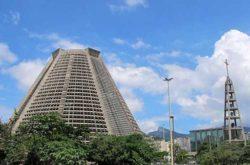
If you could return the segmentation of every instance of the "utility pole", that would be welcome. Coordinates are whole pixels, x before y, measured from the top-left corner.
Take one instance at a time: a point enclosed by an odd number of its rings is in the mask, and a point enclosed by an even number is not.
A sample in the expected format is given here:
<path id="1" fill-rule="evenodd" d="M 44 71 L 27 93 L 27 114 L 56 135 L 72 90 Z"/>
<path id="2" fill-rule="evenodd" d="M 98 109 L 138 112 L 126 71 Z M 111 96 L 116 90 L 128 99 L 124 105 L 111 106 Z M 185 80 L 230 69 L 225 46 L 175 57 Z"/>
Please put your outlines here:
<path id="1" fill-rule="evenodd" d="M 164 81 L 167 81 L 168 89 L 168 105 L 169 115 L 169 119 L 170 135 L 170 151 L 171 161 L 171 165 L 174 165 L 174 144 L 173 139 L 174 141 L 173 137 L 174 121 L 174 117 L 171 110 L 171 106 L 170 93 L 170 89 L 169 85 L 170 81 L 174 78 L 165 78 Z"/>
<path id="2" fill-rule="evenodd" d="M 165 143 L 165 133 L 164 128 L 165 124 L 163 124 L 162 130 L 163 136 L 162 134 L 163 138 L 163 139 Z"/>
<path id="3" fill-rule="evenodd" d="M 246 138 L 247 134 L 248 133 L 244 132 L 244 138 L 243 136 L 244 140 L 244 146 L 247 146 L 247 139 Z"/>

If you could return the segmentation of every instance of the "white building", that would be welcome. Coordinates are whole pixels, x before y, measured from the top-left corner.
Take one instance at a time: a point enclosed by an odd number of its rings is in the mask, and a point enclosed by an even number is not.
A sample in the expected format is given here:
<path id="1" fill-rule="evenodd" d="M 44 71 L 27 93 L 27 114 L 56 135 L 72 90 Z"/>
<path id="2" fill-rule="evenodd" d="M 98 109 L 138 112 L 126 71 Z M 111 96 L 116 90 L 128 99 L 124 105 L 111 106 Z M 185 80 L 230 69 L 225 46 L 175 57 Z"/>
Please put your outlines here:
<path id="1" fill-rule="evenodd" d="M 179 145 L 181 149 L 185 150 L 189 152 L 191 150 L 190 145 L 190 138 L 188 137 L 180 137 L 175 139 L 175 143 Z"/>
<path id="2" fill-rule="evenodd" d="M 165 140 L 154 140 L 154 143 L 157 149 L 158 147 L 159 151 L 164 151 L 169 152 L 170 150 L 170 142 L 166 142 Z"/>

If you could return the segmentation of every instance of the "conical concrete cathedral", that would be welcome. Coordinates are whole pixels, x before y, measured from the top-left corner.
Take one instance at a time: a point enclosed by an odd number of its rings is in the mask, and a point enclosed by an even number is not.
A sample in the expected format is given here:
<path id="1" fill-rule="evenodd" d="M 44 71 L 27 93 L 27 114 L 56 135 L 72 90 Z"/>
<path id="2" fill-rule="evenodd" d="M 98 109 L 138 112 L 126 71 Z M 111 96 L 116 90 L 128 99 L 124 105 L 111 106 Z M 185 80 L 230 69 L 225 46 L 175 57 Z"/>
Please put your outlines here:
<path id="1" fill-rule="evenodd" d="M 237 102 L 236 96 L 232 80 L 230 79 L 228 71 L 228 63 L 226 59 L 225 65 L 226 63 L 227 72 L 227 76 L 225 84 L 225 93 L 224 120 L 224 140 L 228 141 L 229 143 L 234 142 L 240 141 L 244 141 L 244 131 L 241 120 L 240 111 L 238 107 Z"/>
<path id="2" fill-rule="evenodd" d="M 86 125 L 92 132 L 103 133 L 107 133 L 117 135 L 126 135 L 135 132 L 141 132 L 124 100 L 104 64 L 99 51 L 89 48 L 85 49 L 77 49 L 67 50 L 59 49 L 52 53 L 52 57 L 40 74 L 32 86 L 27 95 L 17 109 L 17 121 L 14 123 L 12 131 L 16 131 L 21 122 L 27 121 L 32 116 L 37 114 L 42 115 L 51 112 L 59 112 L 64 120 L 69 124 L 76 126 L 79 125 Z"/>

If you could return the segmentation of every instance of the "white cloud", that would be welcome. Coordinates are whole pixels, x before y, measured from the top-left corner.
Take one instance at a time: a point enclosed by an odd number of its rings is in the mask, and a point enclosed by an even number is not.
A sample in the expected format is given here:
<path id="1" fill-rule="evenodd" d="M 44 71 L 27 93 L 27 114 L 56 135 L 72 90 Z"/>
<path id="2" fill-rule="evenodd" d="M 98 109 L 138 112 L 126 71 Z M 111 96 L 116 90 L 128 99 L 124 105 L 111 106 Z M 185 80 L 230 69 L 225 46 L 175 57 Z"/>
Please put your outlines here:
<path id="1" fill-rule="evenodd" d="M 9 15 L 10 13 L 10 16 L 11 22 L 16 25 L 19 23 L 20 19 L 20 13 L 16 11 L 10 11 Z"/>
<path id="2" fill-rule="evenodd" d="M 114 43 L 118 45 L 122 45 L 126 44 L 126 41 L 122 39 L 118 38 L 114 38 L 113 41 Z"/>
<path id="3" fill-rule="evenodd" d="M 142 111 L 144 103 L 141 99 L 137 97 L 131 89 L 125 88 L 120 88 L 120 93 L 121 91 L 122 95 L 124 98 L 128 106 L 131 111 L 131 112 L 135 113 L 136 112 Z"/>
<path id="4" fill-rule="evenodd" d="M 154 94 L 161 94 L 165 92 L 166 86 L 164 82 L 161 78 L 152 68 L 148 67 L 137 67 L 133 65 L 129 65 L 117 66 L 110 66 L 109 69 L 113 79 L 115 80 L 118 85 L 131 89 L 140 89 L 143 91 Z"/>
<path id="5" fill-rule="evenodd" d="M 250 36 L 237 30 L 230 30 L 223 35 L 215 44 L 215 49 L 213 53 L 209 58 L 208 56 L 202 57 L 198 56 L 196 59 L 197 61 L 197 65 L 194 69 L 183 67 L 178 65 L 170 64 L 161 65 L 162 67 L 170 77 L 174 77 L 174 80 L 170 83 L 172 101 L 180 106 L 182 115 L 187 115 L 203 121 L 201 125 L 212 126 L 218 126 L 223 124 L 224 102 L 224 92 L 225 74 L 226 74 L 224 62 L 226 58 L 229 59 L 230 65 L 230 74 L 235 86 L 238 103 L 242 116 L 244 125 L 250 125 L 249 119 L 250 115 L 248 112 L 250 93 L 250 53 Z M 109 69 L 114 79 L 119 86 L 134 90 L 137 89 L 150 94 L 164 95 L 164 102 L 167 102 L 165 93 L 167 91 L 165 82 L 163 82 L 159 74 L 153 69 L 149 67 L 139 67 L 129 64 L 116 66 L 110 66 Z M 144 130 L 151 130 L 156 127 L 157 123 L 150 121 L 144 121 L 142 122 L 149 127 Z"/>
<path id="6" fill-rule="evenodd" d="M 126 5 L 131 7 L 142 6 L 146 6 L 146 2 L 147 4 L 146 0 L 126 0 L 124 1 Z"/>
<path id="7" fill-rule="evenodd" d="M 153 71 L 153 69 L 149 67 L 138 67 L 134 65 L 126 63 L 125 63 L 118 58 L 116 54 L 110 54 L 106 57 L 108 61 L 108 67 L 109 71 L 112 76 L 112 77 L 118 86 L 128 106 L 132 112 L 138 112 L 143 111 L 144 101 L 135 94 L 135 90 L 139 89 L 141 91 L 146 92 L 152 94 L 157 94 L 162 93 L 166 91 L 166 85 L 157 73 Z"/>
<path id="8" fill-rule="evenodd" d="M 18 83 L 18 87 L 23 90 L 27 90 L 33 83 L 38 76 L 40 72 L 41 72 L 45 65 L 46 61 L 38 59 L 35 60 L 23 61 L 18 64 L 11 67 L 4 71 L 9 74 L 14 78 L 16 79 Z"/>
<path id="9" fill-rule="evenodd" d="M 9 11 L 8 13 L 4 14 L 3 21 L 6 23 L 10 23 L 16 25 L 18 25 L 20 21 L 20 17 L 21 19 L 20 14 L 20 13 L 16 11 Z"/>
<path id="10" fill-rule="evenodd" d="M 130 47 L 134 49 L 146 49 L 151 47 L 151 45 L 147 43 L 140 38 L 135 41 L 131 43 L 130 43 L 123 39 L 119 38 L 113 38 L 113 42 L 118 45 L 125 45 Z M 179 52 L 171 52 L 171 55 L 175 55 L 177 56 Z"/>
<path id="11" fill-rule="evenodd" d="M 116 53 L 108 53 L 104 52 L 103 55 L 108 64 L 113 67 L 114 66 L 122 66 L 123 65 L 123 61 L 122 60 L 118 58 Z"/>
<path id="12" fill-rule="evenodd" d="M 223 103 L 220 98 L 220 100 L 218 99 L 205 94 L 200 94 L 202 95 L 196 95 L 194 99 L 182 98 L 177 99 L 179 105 L 180 105 L 184 108 L 182 109 L 184 113 L 195 118 L 206 120 L 208 119 L 210 124 L 213 124 L 218 123 L 222 124 L 223 118 Z"/>
<path id="13" fill-rule="evenodd" d="M 238 98 L 238 104 L 240 108 L 244 123 L 249 125 L 250 123 L 247 119 L 250 118 L 250 113 L 248 113 L 248 107 L 250 95 L 250 74 L 249 76 L 250 68 L 250 36 L 237 30 L 230 30 L 223 35 L 215 44 L 215 49 L 211 57 L 197 57 L 197 61 L 198 65 L 193 69 L 191 69 L 175 65 L 170 65 L 168 64 L 163 66 L 167 72 L 175 78 L 172 84 L 172 91 L 174 99 L 173 100 L 178 104 L 182 106 L 182 112 L 187 115 L 200 119 L 206 120 L 211 124 L 223 122 L 224 86 L 226 72 L 224 63 L 225 59 L 229 59 L 230 63 L 230 74 L 235 86 L 237 98 Z"/>
<path id="14" fill-rule="evenodd" d="M 31 32 L 27 30 L 24 30 L 28 33 L 29 37 L 38 39 L 42 40 L 46 40 L 50 42 L 50 43 L 49 47 L 44 48 L 45 51 L 52 49 L 62 48 L 63 49 L 83 49 L 87 47 L 86 45 L 79 43 L 67 38 L 64 38 L 60 36 L 56 33 L 46 34 L 40 34 Z"/>
<path id="15" fill-rule="evenodd" d="M 167 115 L 163 115 L 161 116 L 157 116 L 147 119 L 143 120 L 139 120 L 138 122 L 139 126 L 143 132 L 148 133 L 154 131 L 156 131 L 158 129 L 160 122 L 166 121 L 167 123 L 168 117 Z"/>
<path id="16" fill-rule="evenodd" d="M 137 41 L 135 43 L 131 44 L 131 47 L 134 49 L 150 48 L 152 46 L 150 44 L 146 43 L 141 39 L 137 39 Z"/>
<path id="17" fill-rule="evenodd" d="M 150 54 L 146 56 L 146 60 L 151 63 L 160 63 L 165 60 L 163 60 L 163 59 L 171 57 L 175 58 L 176 57 L 190 56 L 193 54 L 186 52 L 185 52 L 178 50 L 171 50 L 173 51 L 163 52 L 162 52 Z"/>
<path id="18" fill-rule="evenodd" d="M 138 7 L 145 7 L 143 8 L 147 7 L 148 3 L 147 4 L 147 0 L 123 0 L 123 4 L 119 5 L 110 4 L 109 6 L 112 11 L 124 11 L 134 9 Z"/>
<path id="19" fill-rule="evenodd" d="M 47 38 L 53 42 L 52 45 L 53 48 L 57 48 L 70 49 L 82 49 L 86 48 L 86 46 L 77 42 L 71 41 L 73 40 L 63 38 L 58 35 L 59 34 L 54 33 L 53 34 L 47 35 Z"/>
<path id="20" fill-rule="evenodd" d="M 237 30 L 230 30 L 221 37 L 215 44 L 215 49 L 212 55 L 208 57 L 197 57 L 197 66 L 193 69 L 171 64 L 162 65 L 168 75 L 175 78 L 171 83 L 171 94 L 173 102 L 181 106 L 183 115 L 188 115 L 201 120 L 205 121 L 204 124 L 213 125 L 218 125 L 223 123 L 223 112 L 225 72 L 224 60 L 228 57 L 230 64 L 230 74 L 234 82 L 239 105 L 245 124 L 250 124 L 247 120 L 250 116 L 250 115 L 247 111 L 250 97 L 250 74 L 249 76 L 250 68 L 250 36 Z M 162 81 L 161 76 L 150 67 L 140 67 L 130 64 L 125 64 L 120 61 L 109 65 L 110 72 L 118 85 L 130 92 L 126 99 L 131 109 L 141 109 L 143 106 L 143 101 L 136 96 L 134 90 L 138 89 L 144 92 L 152 94 L 165 95 L 166 91 L 166 83 Z M 157 122 L 153 122 L 149 120 L 141 120 L 142 125 L 148 126 L 143 130 L 151 130 L 157 126 Z M 51 35 L 46 37 L 55 43 L 61 38 L 56 35 Z M 179 53 L 173 52 L 173 56 Z M 131 101 L 134 96 L 134 102 Z M 123 96 L 127 96 L 125 92 Z"/>
<path id="21" fill-rule="evenodd" d="M 173 57 L 177 57 L 181 55 L 182 53 L 183 52 L 176 50 L 172 50 L 174 51 L 167 52 L 166 54 Z"/>
<path id="22" fill-rule="evenodd" d="M 12 63 L 16 61 L 17 59 L 17 57 L 16 57 L 15 53 L 12 52 L 7 44 L 3 43 L 0 42 L 0 64 L 4 62 Z"/>

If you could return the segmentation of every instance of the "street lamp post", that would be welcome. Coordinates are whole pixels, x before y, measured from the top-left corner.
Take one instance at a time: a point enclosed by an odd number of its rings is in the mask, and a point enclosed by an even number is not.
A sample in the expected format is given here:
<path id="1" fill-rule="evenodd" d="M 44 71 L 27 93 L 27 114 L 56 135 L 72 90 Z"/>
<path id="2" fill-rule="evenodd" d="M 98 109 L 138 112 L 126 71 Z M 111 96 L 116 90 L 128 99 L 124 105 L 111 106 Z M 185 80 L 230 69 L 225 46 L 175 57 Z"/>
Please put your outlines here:
<path id="1" fill-rule="evenodd" d="M 163 138 L 164 143 L 165 141 L 165 131 L 164 130 L 165 124 L 163 124 L 162 129 L 163 136 L 162 134 Z"/>
<path id="2" fill-rule="evenodd" d="M 174 121 L 174 117 L 171 110 L 170 92 L 170 88 L 169 85 L 170 81 L 174 78 L 165 78 L 164 81 L 167 81 L 168 89 L 168 103 L 169 115 L 169 119 L 170 135 L 170 151 L 171 161 L 171 165 L 174 165 L 174 144 L 173 139 L 174 141 L 173 137 Z"/>
<path id="3" fill-rule="evenodd" d="M 244 146 L 247 146 L 247 132 L 243 133 L 244 142 Z"/>

